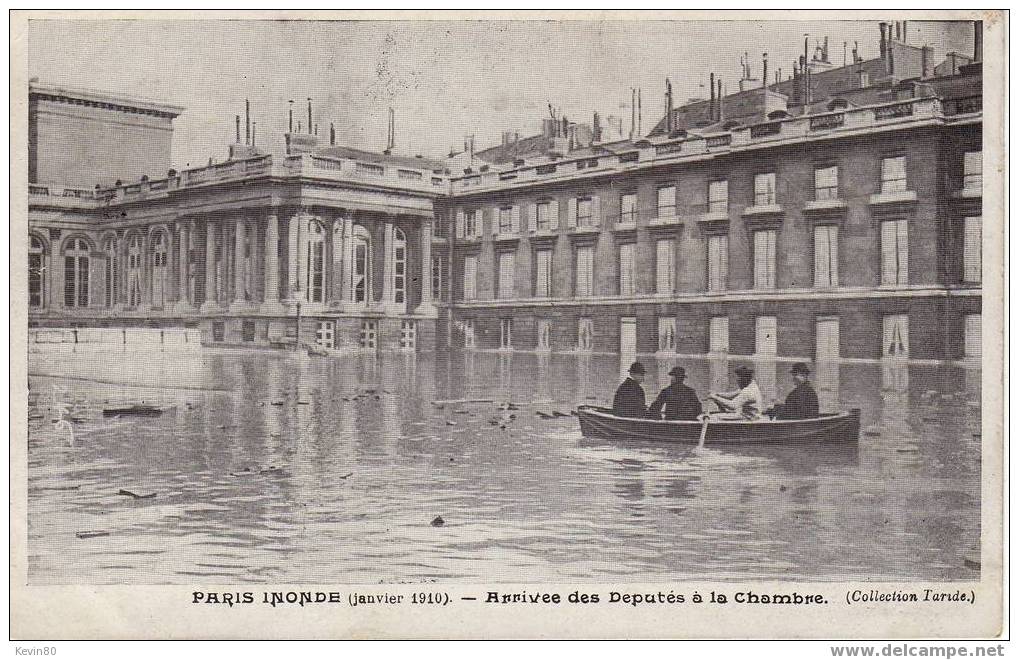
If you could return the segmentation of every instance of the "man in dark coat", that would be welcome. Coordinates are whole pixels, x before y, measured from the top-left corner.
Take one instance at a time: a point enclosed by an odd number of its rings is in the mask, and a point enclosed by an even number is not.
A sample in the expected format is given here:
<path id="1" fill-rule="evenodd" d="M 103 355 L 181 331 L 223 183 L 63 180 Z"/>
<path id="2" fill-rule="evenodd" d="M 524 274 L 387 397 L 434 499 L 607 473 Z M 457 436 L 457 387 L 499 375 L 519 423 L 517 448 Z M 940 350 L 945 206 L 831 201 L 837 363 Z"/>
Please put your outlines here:
<path id="1" fill-rule="evenodd" d="M 701 403 L 695 391 L 684 384 L 685 376 L 685 369 L 677 366 L 668 373 L 672 378 L 672 384 L 662 390 L 649 409 L 648 416 L 654 419 L 660 419 L 660 414 L 664 406 L 664 419 L 669 420 L 696 420 L 703 411 Z"/>
<path id="2" fill-rule="evenodd" d="M 645 372 L 643 365 L 639 362 L 634 362 L 629 369 L 629 375 L 617 389 L 613 401 L 613 414 L 620 417 L 637 418 L 644 418 L 646 414 L 646 407 L 645 392 L 640 384 L 644 378 Z"/>
<path id="3" fill-rule="evenodd" d="M 818 398 L 809 381 L 810 368 L 804 363 L 800 362 L 793 365 L 791 371 L 797 384 L 789 394 L 784 404 L 778 404 L 768 411 L 772 416 L 784 420 L 793 420 L 815 418 L 819 416 L 819 407 Z"/>

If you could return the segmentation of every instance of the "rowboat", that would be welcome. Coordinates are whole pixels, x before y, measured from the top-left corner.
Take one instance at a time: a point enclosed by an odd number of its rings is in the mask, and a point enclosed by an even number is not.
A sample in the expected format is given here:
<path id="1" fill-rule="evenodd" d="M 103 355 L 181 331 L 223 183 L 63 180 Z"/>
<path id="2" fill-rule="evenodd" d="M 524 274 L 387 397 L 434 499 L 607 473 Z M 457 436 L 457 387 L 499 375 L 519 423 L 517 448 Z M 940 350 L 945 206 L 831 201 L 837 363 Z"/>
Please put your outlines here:
<path id="1" fill-rule="evenodd" d="M 823 414 L 815 418 L 800 420 L 708 420 L 704 443 L 740 445 L 749 444 L 842 443 L 858 441 L 861 409 L 855 408 L 844 412 Z M 585 437 L 605 439 L 687 444 L 698 444 L 704 427 L 702 421 L 673 421 L 619 417 L 613 414 L 611 409 L 583 404 L 577 410 L 582 433 Z"/>

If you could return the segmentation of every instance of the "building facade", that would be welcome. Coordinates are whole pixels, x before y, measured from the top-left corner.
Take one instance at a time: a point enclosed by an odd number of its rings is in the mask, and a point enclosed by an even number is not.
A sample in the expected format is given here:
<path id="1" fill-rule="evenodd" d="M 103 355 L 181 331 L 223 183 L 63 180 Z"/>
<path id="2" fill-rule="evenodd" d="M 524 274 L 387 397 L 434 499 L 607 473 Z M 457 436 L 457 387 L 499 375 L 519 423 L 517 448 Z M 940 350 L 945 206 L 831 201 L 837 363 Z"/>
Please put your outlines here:
<path id="1" fill-rule="evenodd" d="M 879 359 L 950 360 L 979 356 L 981 317 L 981 58 L 941 77 L 926 51 L 887 41 L 882 30 L 882 57 L 837 68 L 828 64 L 826 46 L 786 81 L 756 86 L 742 80 L 738 94 L 723 95 L 671 109 L 647 136 L 602 141 L 597 116 L 592 131 L 552 119 L 541 136 L 504 138 L 502 147 L 456 155 L 443 163 L 318 145 L 315 135 L 288 135 L 289 155 L 264 155 L 239 133 L 225 163 L 90 190 L 34 181 L 29 196 L 31 325 L 181 325 L 201 328 L 205 342 L 217 344 L 291 345 L 299 340 L 332 348 L 428 350 L 449 344 L 477 350 L 580 351 L 676 355 L 722 354 L 799 359 Z M 128 101 L 116 101 L 111 113 L 133 108 Z"/>

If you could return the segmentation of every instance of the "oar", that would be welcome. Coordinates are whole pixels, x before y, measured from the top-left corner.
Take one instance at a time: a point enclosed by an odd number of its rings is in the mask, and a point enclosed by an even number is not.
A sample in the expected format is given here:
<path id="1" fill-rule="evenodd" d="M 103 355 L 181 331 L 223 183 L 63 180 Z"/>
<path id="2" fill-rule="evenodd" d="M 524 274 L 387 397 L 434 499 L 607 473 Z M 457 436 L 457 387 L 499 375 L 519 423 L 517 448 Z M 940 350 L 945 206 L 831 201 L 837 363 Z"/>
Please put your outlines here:
<path id="1" fill-rule="evenodd" d="M 706 437 L 710 416 L 705 414 L 703 418 L 701 430 L 698 445 L 698 449 L 703 449 L 705 443 Z"/>

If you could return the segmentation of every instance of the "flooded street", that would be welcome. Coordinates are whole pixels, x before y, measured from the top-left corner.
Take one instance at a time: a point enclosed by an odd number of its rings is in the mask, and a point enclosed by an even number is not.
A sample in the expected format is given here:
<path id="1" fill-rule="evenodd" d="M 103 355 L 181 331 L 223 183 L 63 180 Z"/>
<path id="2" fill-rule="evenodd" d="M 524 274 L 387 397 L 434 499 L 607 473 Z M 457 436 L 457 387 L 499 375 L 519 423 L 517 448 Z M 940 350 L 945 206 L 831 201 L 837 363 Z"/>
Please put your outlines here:
<path id="1" fill-rule="evenodd" d="M 569 411 L 581 403 L 608 403 L 628 361 L 616 356 L 468 353 L 305 358 L 278 352 L 211 350 L 139 352 L 115 349 L 31 353 L 28 492 L 29 578 L 32 584 L 299 583 L 606 581 L 660 581 L 690 579 L 895 580 L 960 580 L 980 577 L 965 557 L 980 554 L 980 370 L 963 366 L 835 364 L 813 375 L 823 411 L 860 406 L 863 426 L 858 446 L 702 449 L 585 440 Z M 649 401 L 675 363 L 684 366 L 697 393 L 728 388 L 735 360 L 645 359 Z M 783 398 L 792 385 L 788 362 L 754 362 L 766 398 Z M 174 408 L 154 418 L 103 418 L 103 405 L 143 401 Z M 73 434 L 55 423 L 60 405 L 69 405 Z M 491 398 L 495 403 L 447 404 L 439 409 L 432 400 Z M 512 420 L 496 403 L 521 403 Z"/>

